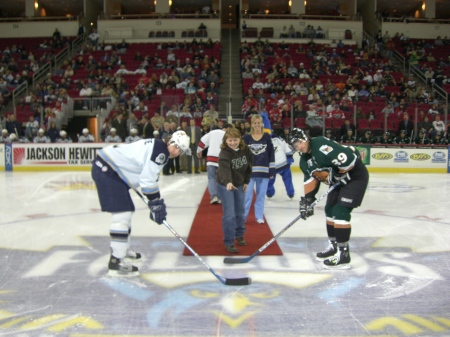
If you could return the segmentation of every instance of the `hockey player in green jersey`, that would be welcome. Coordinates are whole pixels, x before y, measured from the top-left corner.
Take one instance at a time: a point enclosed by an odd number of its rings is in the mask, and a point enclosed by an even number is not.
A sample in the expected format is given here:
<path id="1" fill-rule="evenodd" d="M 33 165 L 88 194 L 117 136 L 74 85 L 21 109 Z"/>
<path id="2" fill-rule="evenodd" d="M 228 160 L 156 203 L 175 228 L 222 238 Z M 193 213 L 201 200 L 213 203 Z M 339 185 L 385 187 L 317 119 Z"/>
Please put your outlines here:
<path id="1" fill-rule="evenodd" d="M 390 132 L 385 132 L 379 139 L 378 144 L 393 144 L 393 141 L 391 137 L 390 139 Z"/>
<path id="2" fill-rule="evenodd" d="M 376 140 L 372 135 L 371 131 L 367 130 L 364 134 L 358 141 L 361 143 L 366 144 L 373 144 L 377 141 Z"/>
<path id="3" fill-rule="evenodd" d="M 414 139 L 414 144 L 430 144 L 430 141 L 426 136 L 423 130 L 420 130 L 418 135 Z"/>
<path id="4" fill-rule="evenodd" d="M 325 207 L 326 223 L 329 245 L 325 251 L 317 253 L 317 259 L 324 262 L 324 268 L 331 269 L 349 269 L 350 257 L 349 242 L 351 234 L 351 213 L 353 209 L 361 205 L 368 184 L 369 176 L 367 169 L 362 162 L 356 149 L 341 145 L 324 137 L 309 138 L 302 129 L 294 128 L 290 134 L 289 141 L 292 147 L 301 154 L 300 167 L 304 175 L 304 190 L 305 196 L 300 199 L 300 214 L 304 220 L 314 214 L 314 209 L 308 207 L 315 201 L 315 196 L 319 189 L 321 181 L 327 184 L 339 184 L 339 186 L 329 193 Z"/>

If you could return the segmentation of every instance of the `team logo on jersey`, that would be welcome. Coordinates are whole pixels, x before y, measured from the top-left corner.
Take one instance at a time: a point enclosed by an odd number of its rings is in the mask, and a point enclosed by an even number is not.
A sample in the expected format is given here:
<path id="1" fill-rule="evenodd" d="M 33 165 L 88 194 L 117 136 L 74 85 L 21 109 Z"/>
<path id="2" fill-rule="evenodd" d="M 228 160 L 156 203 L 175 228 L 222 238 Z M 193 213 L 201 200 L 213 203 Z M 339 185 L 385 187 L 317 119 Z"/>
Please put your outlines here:
<path id="1" fill-rule="evenodd" d="M 326 155 L 327 155 L 333 151 L 333 148 L 327 145 L 323 145 L 319 148 L 319 152 L 320 151 Z"/>
<path id="2" fill-rule="evenodd" d="M 265 152 L 267 147 L 267 145 L 265 144 L 251 144 L 250 147 L 251 150 L 254 155 L 258 155 Z"/>
<path id="3" fill-rule="evenodd" d="M 166 158 L 165 154 L 161 153 L 162 154 L 159 154 L 155 160 L 156 163 L 159 164 L 164 164 L 166 160 Z"/>

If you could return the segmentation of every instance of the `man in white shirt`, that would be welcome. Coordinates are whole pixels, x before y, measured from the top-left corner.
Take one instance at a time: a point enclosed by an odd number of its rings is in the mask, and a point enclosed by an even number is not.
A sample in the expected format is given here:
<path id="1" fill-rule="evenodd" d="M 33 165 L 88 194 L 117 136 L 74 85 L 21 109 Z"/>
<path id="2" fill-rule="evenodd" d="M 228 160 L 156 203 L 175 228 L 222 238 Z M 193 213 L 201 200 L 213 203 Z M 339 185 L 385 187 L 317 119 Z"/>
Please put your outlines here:
<path id="1" fill-rule="evenodd" d="M 80 89 L 79 96 L 82 97 L 91 97 L 92 95 L 92 88 L 89 87 L 87 83 L 86 82 L 81 90 Z M 85 99 L 87 100 L 83 100 L 83 110 L 87 110 L 90 105 L 90 99 Z"/>
<path id="2" fill-rule="evenodd" d="M 431 133 L 432 138 L 434 138 L 437 133 L 444 133 L 445 131 L 445 123 L 441 120 L 440 115 L 436 115 L 435 118 L 435 119 L 432 123 L 434 129 Z"/>
<path id="3" fill-rule="evenodd" d="M 374 74 L 373 79 L 376 82 L 381 82 L 383 77 L 382 72 L 382 70 L 376 70 L 378 71 Z"/>
<path id="4" fill-rule="evenodd" d="M 98 43 L 100 35 L 97 33 L 96 27 L 95 29 L 94 27 L 92 33 L 88 35 L 88 38 L 94 47 L 96 47 Z"/>

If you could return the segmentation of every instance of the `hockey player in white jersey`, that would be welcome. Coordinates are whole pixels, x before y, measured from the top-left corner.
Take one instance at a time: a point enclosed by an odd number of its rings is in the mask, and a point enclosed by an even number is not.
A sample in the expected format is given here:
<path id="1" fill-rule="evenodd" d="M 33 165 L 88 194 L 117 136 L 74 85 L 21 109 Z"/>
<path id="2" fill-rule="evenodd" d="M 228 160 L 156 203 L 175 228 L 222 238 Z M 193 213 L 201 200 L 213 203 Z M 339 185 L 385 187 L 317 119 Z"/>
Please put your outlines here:
<path id="1" fill-rule="evenodd" d="M 291 171 L 290 166 L 294 161 L 292 148 L 282 139 L 274 133 L 272 133 L 272 141 L 275 153 L 275 157 L 276 173 L 282 177 L 288 197 L 291 199 L 293 198 L 295 193 L 293 184 L 292 179 L 292 175 Z M 274 185 L 276 180 L 276 175 L 274 175 L 272 179 L 269 180 L 266 196 L 269 198 L 273 197 L 275 193 Z"/>
<path id="2" fill-rule="evenodd" d="M 138 130 L 136 128 L 132 128 L 130 131 L 130 134 L 127 138 L 126 136 L 125 142 L 128 143 L 132 143 L 142 139 L 138 134 Z"/>
<path id="3" fill-rule="evenodd" d="M 9 136 L 11 144 L 12 143 L 30 143 L 30 142 L 27 137 L 22 137 L 22 136 L 18 138 L 16 134 L 14 133 L 13 133 Z"/>
<path id="4" fill-rule="evenodd" d="M 34 137 L 33 142 L 34 143 L 51 143 L 50 138 L 45 135 L 45 132 L 42 128 L 38 130 L 38 133 L 36 137 Z"/>
<path id="5" fill-rule="evenodd" d="M 71 138 L 67 136 L 67 132 L 63 130 L 60 131 L 60 137 L 55 141 L 58 143 L 72 143 L 72 142 Z"/>
<path id="6" fill-rule="evenodd" d="M 82 135 L 78 137 L 78 142 L 81 143 L 90 143 L 95 142 L 94 136 L 90 134 L 88 129 L 86 128 L 85 127 L 82 131 Z"/>
<path id="7" fill-rule="evenodd" d="M 167 214 L 164 199 L 161 199 L 158 183 L 161 170 L 170 158 L 174 158 L 189 149 L 190 140 L 184 131 L 180 130 L 168 137 L 166 142 L 158 139 L 145 139 L 129 144 L 117 144 L 108 146 L 98 151 L 92 166 L 92 177 L 96 185 L 102 212 L 108 212 L 112 214 L 110 229 L 111 245 L 111 254 L 108 266 L 110 275 L 117 276 L 129 276 L 138 275 L 138 268 L 124 259 L 136 261 L 141 258 L 141 254 L 130 250 L 131 218 L 135 208 L 129 192 L 130 188 L 136 189 L 140 187 L 141 191 L 149 200 L 148 205 L 150 209 L 150 219 L 161 225 L 165 219 Z"/>
<path id="8" fill-rule="evenodd" d="M 3 128 L 2 133 L 0 137 L 0 143 L 10 143 L 11 141 L 10 136 L 8 134 L 8 130 Z"/>
<path id="9" fill-rule="evenodd" d="M 105 138 L 105 142 L 108 143 L 121 143 L 122 141 L 121 137 L 117 135 L 117 130 L 115 128 L 111 128 L 110 130 L 110 134 Z"/>

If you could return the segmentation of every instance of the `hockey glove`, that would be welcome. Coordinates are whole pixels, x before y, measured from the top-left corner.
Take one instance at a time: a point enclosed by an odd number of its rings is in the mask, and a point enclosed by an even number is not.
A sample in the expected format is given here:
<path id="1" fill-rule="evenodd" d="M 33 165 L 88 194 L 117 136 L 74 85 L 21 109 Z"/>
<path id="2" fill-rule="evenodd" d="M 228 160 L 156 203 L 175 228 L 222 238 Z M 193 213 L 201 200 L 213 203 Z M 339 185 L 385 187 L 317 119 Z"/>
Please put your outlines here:
<path id="1" fill-rule="evenodd" d="M 345 173 L 337 173 L 333 176 L 333 180 L 338 184 L 341 186 L 344 186 L 348 184 L 351 180 L 351 179 L 348 173 L 347 172 Z"/>
<path id="2" fill-rule="evenodd" d="M 305 220 L 309 217 L 313 215 L 314 215 L 314 209 L 309 207 L 314 201 L 314 199 L 313 198 L 309 198 L 301 197 L 299 210 L 301 218 Z"/>
<path id="3" fill-rule="evenodd" d="M 160 225 L 166 220 L 166 216 L 167 214 L 166 210 L 166 206 L 164 202 L 164 199 L 156 199 L 158 200 L 153 200 L 148 202 L 148 205 L 150 209 L 150 219 Z"/>

